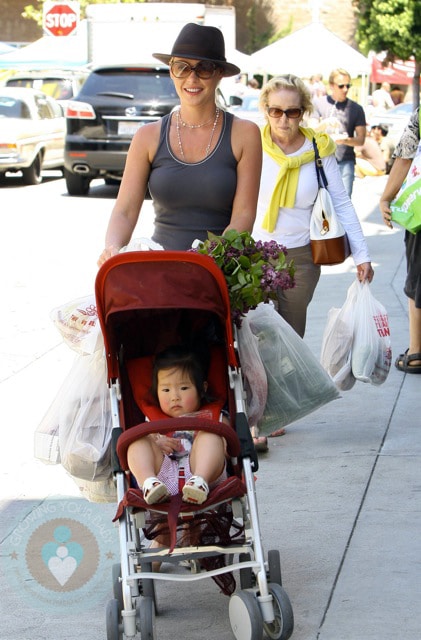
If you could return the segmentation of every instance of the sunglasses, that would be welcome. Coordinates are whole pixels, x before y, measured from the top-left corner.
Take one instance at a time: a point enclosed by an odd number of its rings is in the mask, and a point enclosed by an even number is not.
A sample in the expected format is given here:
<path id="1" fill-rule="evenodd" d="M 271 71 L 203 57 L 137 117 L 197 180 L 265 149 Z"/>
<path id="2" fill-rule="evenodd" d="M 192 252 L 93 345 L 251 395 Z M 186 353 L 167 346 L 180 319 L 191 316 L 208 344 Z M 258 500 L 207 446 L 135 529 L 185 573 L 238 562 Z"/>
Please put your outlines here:
<path id="1" fill-rule="evenodd" d="M 337 84 L 338 88 L 343 89 L 343 88 L 350 89 L 352 86 L 352 84 Z"/>
<path id="2" fill-rule="evenodd" d="M 303 113 L 303 109 L 299 108 L 292 108 L 284 110 L 276 107 L 267 107 L 266 111 L 269 116 L 276 119 L 281 118 L 284 114 L 289 119 L 297 119 L 301 117 Z"/>
<path id="3" fill-rule="evenodd" d="M 194 71 L 197 76 L 201 79 L 208 79 L 212 78 L 215 74 L 217 67 L 213 62 L 205 61 L 198 62 L 195 66 L 191 66 L 189 63 L 182 61 L 173 61 L 170 65 L 171 70 L 173 74 L 176 78 L 186 78 Z"/>

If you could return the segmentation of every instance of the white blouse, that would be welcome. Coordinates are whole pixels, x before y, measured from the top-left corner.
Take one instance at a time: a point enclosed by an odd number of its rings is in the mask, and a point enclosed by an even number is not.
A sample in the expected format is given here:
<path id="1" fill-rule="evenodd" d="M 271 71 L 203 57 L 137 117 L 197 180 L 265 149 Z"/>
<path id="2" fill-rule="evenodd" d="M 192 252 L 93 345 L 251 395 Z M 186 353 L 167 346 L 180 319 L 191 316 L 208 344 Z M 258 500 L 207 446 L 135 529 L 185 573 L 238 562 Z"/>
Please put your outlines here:
<path id="1" fill-rule="evenodd" d="M 311 214 L 318 190 L 317 176 L 314 162 L 306 163 L 300 166 L 299 177 L 294 208 L 280 208 L 275 230 L 271 233 L 262 228 L 262 223 L 269 204 L 279 170 L 279 165 L 268 155 L 264 152 L 260 187 L 256 218 L 252 234 L 255 239 L 264 241 L 273 240 L 289 248 L 295 248 L 308 245 L 310 241 L 309 232 Z M 371 261 L 366 241 L 363 235 L 361 225 L 352 203 L 345 190 L 334 154 L 321 159 L 328 183 L 328 190 L 331 196 L 338 217 L 347 233 L 353 258 L 356 265 Z M 313 148 L 312 142 L 306 138 L 301 148 L 289 156 L 296 156 Z"/>

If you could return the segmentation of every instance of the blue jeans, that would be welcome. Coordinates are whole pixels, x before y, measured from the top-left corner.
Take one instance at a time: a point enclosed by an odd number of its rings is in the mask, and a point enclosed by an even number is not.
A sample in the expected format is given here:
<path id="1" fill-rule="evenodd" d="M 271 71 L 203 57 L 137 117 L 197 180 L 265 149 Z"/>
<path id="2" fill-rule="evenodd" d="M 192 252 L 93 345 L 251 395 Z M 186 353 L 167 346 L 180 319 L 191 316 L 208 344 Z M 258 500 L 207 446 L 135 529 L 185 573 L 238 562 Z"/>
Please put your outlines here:
<path id="1" fill-rule="evenodd" d="M 354 180 L 355 174 L 355 164 L 354 160 L 345 160 L 343 161 L 339 161 L 338 165 L 345 188 L 345 189 L 351 199 Z"/>

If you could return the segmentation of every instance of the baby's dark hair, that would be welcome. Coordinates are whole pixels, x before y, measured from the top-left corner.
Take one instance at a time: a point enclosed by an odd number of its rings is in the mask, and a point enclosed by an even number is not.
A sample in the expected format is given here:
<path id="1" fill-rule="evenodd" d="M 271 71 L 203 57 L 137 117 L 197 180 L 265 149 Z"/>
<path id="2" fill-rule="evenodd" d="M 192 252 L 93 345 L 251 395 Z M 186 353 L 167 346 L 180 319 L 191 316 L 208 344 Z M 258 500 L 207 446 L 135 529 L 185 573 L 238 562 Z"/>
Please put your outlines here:
<path id="1" fill-rule="evenodd" d="M 207 367 L 198 353 L 190 348 L 180 345 L 169 347 L 156 355 L 155 357 L 152 375 L 151 395 L 158 404 L 158 372 L 164 369 L 177 368 L 181 368 L 183 372 L 187 374 L 196 388 L 201 399 L 201 405 L 211 402 L 212 400 L 207 394 L 205 390 L 205 383 L 207 380 Z"/>

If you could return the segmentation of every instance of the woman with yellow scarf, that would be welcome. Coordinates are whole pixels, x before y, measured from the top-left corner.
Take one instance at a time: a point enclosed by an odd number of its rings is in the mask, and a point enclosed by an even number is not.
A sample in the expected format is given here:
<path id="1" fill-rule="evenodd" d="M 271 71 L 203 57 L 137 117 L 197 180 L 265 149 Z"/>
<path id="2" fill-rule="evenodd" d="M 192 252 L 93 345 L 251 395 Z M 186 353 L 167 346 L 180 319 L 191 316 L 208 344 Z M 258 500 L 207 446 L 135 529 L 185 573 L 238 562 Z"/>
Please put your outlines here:
<path id="1" fill-rule="evenodd" d="M 312 104 L 309 91 L 301 79 L 292 75 L 272 78 L 261 90 L 259 103 L 268 123 L 262 128 L 263 162 L 257 214 L 253 230 L 253 238 L 266 241 L 272 239 L 288 248 L 288 259 L 293 259 L 296 267 L 295 280 L 297 285 L 292 289 L 278 292 L 278 311 L 302 338 L 305 332 L 307 310 L 320 276 L 320 267 L 313 263 L 310 246 L 310 217 L 318 189 L 312 140 L 315 138 L 328 182 L 328 188 L 338 216 L 348 235 L 352 255 L 357 268 L 357 276 L 360 281 L 371 281 L 374 275 L 367 246 L 357 215 L 344 187 L 334 154 L 336 146 L 333 140 L 325 133 L 315 133 L 312 129 L 302 126 L 303 115 L 312 113 Z"/>
<path id="2" fill-rule="evenodd" d="M 328 189 L 333 201 L 336 213 L 347 233 L 353 258 L 357 268 L 357 276 L 360 281 L 371 281 L 374 275 L 366 242 L 356 213 L 342 181 L 335 157 L 335 142 L 327 135 L 302 126 L 303 115 L 312 113 L 312 105 L 310 93 L 303 81 L 294 75 L 272 78 L 261 90 L 259 101 L 260 109 L 264 112 L 267 123 L 262 129 L 263 163 L 256 219 L 253 230 L 253 237 L 263 241 L 274 240 L 288 248 L 288 260 L 293 259 L 296 268 L 294 289 L 277 292 L 277 310 L 302 338 L 305 333 L 307 310 L 320 277 L 320 266 L 313 263 L 310 245 L 310 218 L 318 189 L 313 142 L 315 138 L 328 182 Z M 259 450 L 267 450 L 266 438 L 255 438 L 255 447 Z M 285 429 L 280 429 L 271 436 L 283 435 Z"/>

